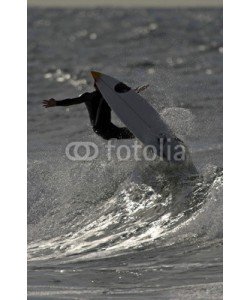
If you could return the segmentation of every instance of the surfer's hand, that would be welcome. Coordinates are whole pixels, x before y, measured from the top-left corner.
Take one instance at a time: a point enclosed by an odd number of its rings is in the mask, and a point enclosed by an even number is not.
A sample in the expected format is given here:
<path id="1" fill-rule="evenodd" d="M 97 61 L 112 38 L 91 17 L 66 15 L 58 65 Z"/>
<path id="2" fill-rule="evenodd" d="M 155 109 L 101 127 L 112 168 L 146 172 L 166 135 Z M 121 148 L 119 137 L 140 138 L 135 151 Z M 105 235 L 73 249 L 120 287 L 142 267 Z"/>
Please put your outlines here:
<path id="1" fill-rule="evenodd" d="M 143 91 L 147 88 L 148 88 L 149 84 L 145 84 L 147 85 L 137 87 L 135 90 L 135 92 L 139 93 Z"/>
<path id="2" fill-rule="evenodd" d="M 47 108 L 56 106 L 56 100 L 52 98 L 48 100 L 43 100 L 43 107 Z"/>

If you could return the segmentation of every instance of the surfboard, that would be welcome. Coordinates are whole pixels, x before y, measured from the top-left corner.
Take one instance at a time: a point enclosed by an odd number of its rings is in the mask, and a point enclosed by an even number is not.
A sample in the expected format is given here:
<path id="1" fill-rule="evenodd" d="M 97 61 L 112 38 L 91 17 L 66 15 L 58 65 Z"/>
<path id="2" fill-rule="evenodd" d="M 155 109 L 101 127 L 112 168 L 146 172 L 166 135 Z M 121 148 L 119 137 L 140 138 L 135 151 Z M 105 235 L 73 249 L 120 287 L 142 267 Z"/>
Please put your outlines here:
<path id="1" fill-rule="evenodd" d="M 183 142 L 179 139 L 178 139 L 170 128 L 161 118 L 159 114 L 148 101 L 147 101 L 140 95 L 124 83 L 112 77 L 96 71 L 92 71 L 91 73 L 99 90 L 111 108 L 120 119 L 139 140 L 146 146 L 152 146 L 152 149 L 156 149 L 157 155 L 162 156 L 164 160 L 166 160 L 171 163 L 183 163 L 183 160 L 186 160 L 187 149 Z"/>

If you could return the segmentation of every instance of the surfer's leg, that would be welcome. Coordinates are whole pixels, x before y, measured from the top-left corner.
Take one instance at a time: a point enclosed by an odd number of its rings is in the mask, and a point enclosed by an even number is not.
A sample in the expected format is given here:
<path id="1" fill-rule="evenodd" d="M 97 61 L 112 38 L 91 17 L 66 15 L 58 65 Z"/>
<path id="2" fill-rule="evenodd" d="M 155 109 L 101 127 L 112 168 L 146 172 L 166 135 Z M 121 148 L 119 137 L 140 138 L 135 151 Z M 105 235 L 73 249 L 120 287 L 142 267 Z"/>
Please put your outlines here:
<path id="1" fill-rule="evenodd" d="M 134 137 L 134 136 L 130 131 L 128 128 L 124 127 L 120 128 L 115 125 L 112 123 L 110 123 L 106 131 L 108 139 L 114 138 L 119 139 L 133 139 Z"/>
<path id="2" fill-rule="evenodd" d="M 106 140 L 115 139 L 130 139 L 134 138 L 134 136 L 126 127 L 120 128 L 116 126 L 113 123 L 109 122 L 111 123 L 102 124 L 102 126 L 97 128 L 98 127 L 93 127 L 95 133 L 102 137 L 102 138 Z"/>
<path id="3" fill-rule="evenodd" d="M 100 136 L 107 140 L 114 138 L 115 139 L 130 139 L 134 138 L 134 136 L 126 127 L 120 128 L 115 125 L 111 122 L 111 110 L 109 106 L 106 101 L 103 98 L 100 102 L 96 115 L 96 116 L 93 128 L 96 133 Z"/>
<path id="4" fill-rule="evenodd" d="M 121 127 L 123 128 L 118 128 L 118 132 L 117 139 L 131 139 L 135 138 L 135 137 L 131 131 L 127 128 L 125 127 Z"/>
<path id="5" fill-rule="evenodd" d="M 105 100 L 102 98 L 100 101 L 98 108 L 96 112 L 95 120 L 94 122 L 94 126 L 97 128 L 101 128 L 106 126 L 104 125 L 111 123 L 111 109 Z"/>
<path id="6" fill-rule="evenodd" d="M 106 140 L 115 139 L 121 140 L 122 139 L 133 139 L 134 137 L 134 135 L 125 127 L 120 128 L 116 126 L 112 123 L 108 123 L 110 124 L 102 124 L 104 126 L 97 128 L 98 127 L 93 127 L 95 133 L 102 137 L 102 138 Z"/>

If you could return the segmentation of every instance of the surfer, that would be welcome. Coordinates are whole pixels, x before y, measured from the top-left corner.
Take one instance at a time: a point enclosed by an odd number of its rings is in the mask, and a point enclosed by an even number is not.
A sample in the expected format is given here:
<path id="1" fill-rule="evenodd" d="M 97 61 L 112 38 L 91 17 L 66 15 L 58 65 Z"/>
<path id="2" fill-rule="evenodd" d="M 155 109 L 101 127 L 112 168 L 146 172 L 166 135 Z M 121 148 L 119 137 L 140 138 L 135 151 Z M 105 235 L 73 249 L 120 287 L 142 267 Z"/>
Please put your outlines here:
<path id="1" fill-rule="evenodd" d="M 118 127 L 111 122 L 111 108 L 102 96 L 95 82 L 94 84 L 95 90 L 92 92 L 87 92 L 76 98 L 70 98 L 63 100 L 56 100 L 52 98 L 48 100 L 43 100 L 43 107 L 48 108 L 58 106 L 69 106 L 78 104 L 85 103 L 89 114 L 91 124 L 94 132 L 106 140 L 113 139 L 130 139 L 134 138 L 134 136 L 127 127 Z M 148 85 L 138 87 L 134 90 L 138 93 L 146 89 Z"/>

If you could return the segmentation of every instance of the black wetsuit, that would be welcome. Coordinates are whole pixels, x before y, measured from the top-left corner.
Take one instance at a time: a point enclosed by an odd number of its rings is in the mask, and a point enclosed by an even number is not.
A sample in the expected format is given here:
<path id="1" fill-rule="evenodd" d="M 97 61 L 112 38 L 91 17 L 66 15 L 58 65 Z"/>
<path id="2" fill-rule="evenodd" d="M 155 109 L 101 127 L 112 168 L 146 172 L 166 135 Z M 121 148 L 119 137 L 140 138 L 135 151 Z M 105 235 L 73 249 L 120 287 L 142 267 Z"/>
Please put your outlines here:
<path id="1" fill-rule="evenodd" d="M 85 103 L 89 113 L 91 124 L 95 133 L 96 133 L 106 140 L 114 138 L 119 139 L 129 139 L 134 138 L 134 135 L 125 127 L 120 128 L 114 125 L 111 121 L 111 109 L 107 103 L 104 99 L 99 91 L 94 91 L 94 92 L 82 94 L 80 97 L 58 101 L 56 103 L 57 106 L 68 106 L 83 103 Z"/>

